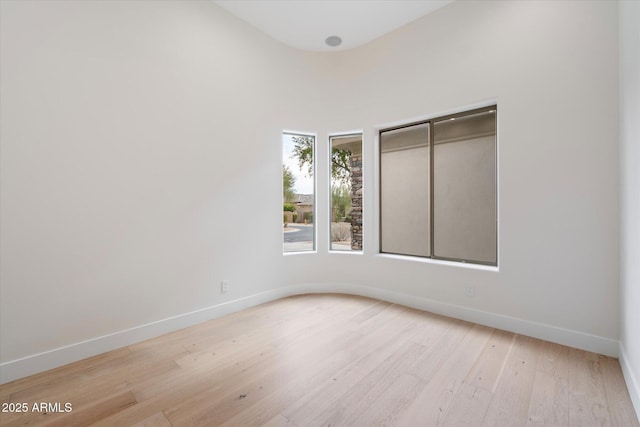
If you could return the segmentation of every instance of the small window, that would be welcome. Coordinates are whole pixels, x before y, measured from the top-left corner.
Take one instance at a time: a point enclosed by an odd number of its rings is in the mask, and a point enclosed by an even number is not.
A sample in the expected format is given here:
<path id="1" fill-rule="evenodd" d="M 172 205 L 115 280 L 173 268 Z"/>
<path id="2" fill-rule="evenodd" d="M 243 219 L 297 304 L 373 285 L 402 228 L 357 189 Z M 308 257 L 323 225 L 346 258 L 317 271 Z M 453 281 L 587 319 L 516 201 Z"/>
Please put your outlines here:
<path id="1" fill-rule="evenodd" d="M 362 206 L 362 134 L 335 136 L 330 138 L 331 152 L 330 156 L 331 170 L 331 195 L 330 233 L 331 237 L 330 250 L 335 251 L 362 251 Z"/>
<path id="2" fill-rule="evenodd" d="M 493 106 L 380 131 L 380 252 L 490 265 L 497 265 L 497 154 L 496 106 Z"/>
<path id="3" fill-rule="evenodd" d="M 315 229 L 314 225 L 315 207 L 315 183 L 314 179 L 315 137 L 311 135 L 288 133 L 283 133 L 283 252 L 315 251 Z"/>

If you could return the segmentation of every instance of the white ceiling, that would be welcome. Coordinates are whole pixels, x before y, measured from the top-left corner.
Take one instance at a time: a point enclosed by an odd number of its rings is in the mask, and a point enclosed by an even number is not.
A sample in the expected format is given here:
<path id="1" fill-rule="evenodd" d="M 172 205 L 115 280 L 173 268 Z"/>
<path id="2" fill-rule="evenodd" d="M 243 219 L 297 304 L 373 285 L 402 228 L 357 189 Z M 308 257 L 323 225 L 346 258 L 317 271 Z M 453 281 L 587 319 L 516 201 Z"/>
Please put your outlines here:
<path id="1" fill-rule="evenodd" d="M 213 2 L 272 37 L 295 48 L 312 51 L 330 51 L 350 49 L 367 43 L 416 19 L 450 3 L 454 0 L 261 0 L 213 0 Z M 338 47 L 330 47 L 324 43 L 328 36 L 339 36 L 343 43 Z"/>

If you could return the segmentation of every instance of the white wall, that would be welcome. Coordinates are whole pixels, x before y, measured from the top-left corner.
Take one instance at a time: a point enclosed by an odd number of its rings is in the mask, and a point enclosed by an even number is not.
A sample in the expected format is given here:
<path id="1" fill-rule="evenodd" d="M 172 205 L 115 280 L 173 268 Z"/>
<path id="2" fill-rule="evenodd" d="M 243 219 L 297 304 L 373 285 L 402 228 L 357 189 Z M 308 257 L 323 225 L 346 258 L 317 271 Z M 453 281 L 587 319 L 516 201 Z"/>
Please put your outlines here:
<path id="1" fill-rule="evenodd" d="M 208 2 L 2 2 L 1 48 L 2 194 L 1 358 L 3 379 L 13 379 L 24 361 L 23 374 L 125 343 L 136 336 L 127 329 L 235 300 L 248 303 L 304 290 L 344 290 L 415 302 L 518 330 L 609 353 L 617 352 L 619 316 L 618 263 L 619 200 L 617 6 L 615 2 L 457 2 L 361 48 L 334 54 L 303 53 L 280 46 Z M 377 127 L 445 113 L 488 101 L 497 101 L 499 112 L 499 269 L 462 267 L 378 255 L 374 142 Z M 319 253 L 281 256 L 281 129 L 319 132 L 317 225 Z M 328 157 L 327 134 L 364 128 L 365 246 L 363 255 L 328 253 Z M 230 294 L 217 293 L 222 277 L 232 280 Z M 465 284 L 475 284 L 478 296 L 469 299 L 462 294 Z M 66 346 L 85 348 L 85 352 L 65 353 Z"/>
<path id="2" fill-rule="evenodd" d="M 332 101 L 319 118 L 319 128 L 330 132 L 360 127 L 365 129 L 364 177 L 365 189 L 364 257 L 324 254 L 286 259 L 287 284 L 308 281 L 354 283 L 437 302 L 452 313 L 466 313 L 472 319 L 479 311 L 505 317 L 493 322 L 504 327 L 534 333 L 556 340 L 567 331 L 576 332 L 568 343 L 616 355 L 619 332 L 619 219 L 617 3 L 605 1 L 575 2 L 496 2 L 456 2 L 356 51 L 310 57 L 308 71 L 326 83 L 318 97 L 323 103 L 322 93 L 329 93 Z M 375 157 L 375 128 L 436 115 L 494 100 L 498 103 L 499 211 L 499 271 L 413 261 L 377 255 L 376 176 L 372 161 Z M 467 298 L 463 292 L 466 284 L 476 285 L 476 298 Z M 558 328 L 540 334 L 540 323 Z M 325 201 L 318 200 L 319 213 Z"/>
<path id="3" fill-rule="evenodd" d="M 620 23 L 620 92 L 621 190 L 621 311 L 620 360 L 628 387 L 637 412 L 640 416 L 640 261 L 640 166 L 640 82 L 640 3 L 633 1 L 621 1 L 619 13 Z"/>
<path id="4" fill-rule="evenodd" d="M 290 51 L 208 2 L 127 2 L 1 1 L 1 71 L 2 210 L 1 215 L 1 362 L 8 362 L 258 293 L 281 285 L 281 242 L 280 159 L 281 129 L 290 123 L 287 101 L 298 89 Z M 232 280 L 229 294 L 218 293 L 222 278 Z"/>

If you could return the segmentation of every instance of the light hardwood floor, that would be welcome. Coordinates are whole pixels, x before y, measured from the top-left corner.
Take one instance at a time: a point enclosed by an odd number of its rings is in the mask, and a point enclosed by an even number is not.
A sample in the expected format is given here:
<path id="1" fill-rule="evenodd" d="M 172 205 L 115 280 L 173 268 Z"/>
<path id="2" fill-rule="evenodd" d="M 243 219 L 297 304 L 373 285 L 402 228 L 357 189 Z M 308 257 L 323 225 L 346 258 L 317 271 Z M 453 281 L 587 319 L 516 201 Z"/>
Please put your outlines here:
<path id="1" fill-rule="evenodd" d="M 285 298 L 186 329 L 0 386 L 1 404 L 28 403 L 30 412 L 34 403 L 71 403 L 72 412 L 1 413 L 0 425 L 195 426 L 265 425 L 270 426 L 364 426 L 387 425 L 412 426 L 639 426 L 616 359 L 367 298 L 346 295 L 320 294 Z"/>

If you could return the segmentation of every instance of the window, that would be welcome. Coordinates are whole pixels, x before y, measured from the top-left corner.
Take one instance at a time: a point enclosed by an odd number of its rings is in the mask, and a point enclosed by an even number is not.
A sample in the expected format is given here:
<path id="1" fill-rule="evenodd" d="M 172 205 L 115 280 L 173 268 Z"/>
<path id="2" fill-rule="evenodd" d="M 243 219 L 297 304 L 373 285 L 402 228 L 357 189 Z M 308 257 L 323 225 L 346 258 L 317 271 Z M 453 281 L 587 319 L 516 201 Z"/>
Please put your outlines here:
<path id="1" fill-rule="evenodd" d="M 284 252 L 294 252 L 313 251 L 315 247 L 315 229 L 314 224 L 315 202 L 314 160 L 315 152 L 315 137 L 311 135 L 288 133 L 283 133 L 283 248 Z"/>
<path id="2" fill-rule="evenodd" d="M 362 251 L 362 134 L 335 136 L 330 138 L 331 154 L 330 162 L 331 166 L 331 195 L 330 233 L 331 237 L 330 250 L 335 251 Z"/>
<path id="3" fill-rule="evenodd" d="M 380 131 L 380 252 L 490 265 L 497 265 L 496 115 L 496 106 L 492 106 Z"/>

